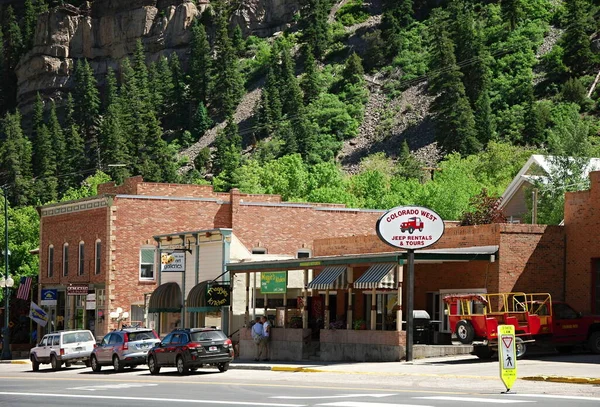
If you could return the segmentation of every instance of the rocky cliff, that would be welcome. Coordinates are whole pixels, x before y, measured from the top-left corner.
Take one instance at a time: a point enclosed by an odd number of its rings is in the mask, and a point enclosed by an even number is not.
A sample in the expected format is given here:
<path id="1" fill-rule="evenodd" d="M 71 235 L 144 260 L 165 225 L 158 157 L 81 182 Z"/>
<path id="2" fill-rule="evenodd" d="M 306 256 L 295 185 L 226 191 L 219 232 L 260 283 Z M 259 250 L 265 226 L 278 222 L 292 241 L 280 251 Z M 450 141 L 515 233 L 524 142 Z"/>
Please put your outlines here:
<path id="1" fill-rule="evenodd" d="M 175 52 L 185 61 L 190 39 L 190 25 L 195 17 L 209 6 L 210 0 L 95 0 L 77 8 L 69 5 L 56 8 L 39 17 L 33 47 L 21 60 L 17 68 L 18 85 L 17 102 L 26 113 L 38 91 L 46 97 L 58 98 L 73 85 L 70 79 L 74 60 L 87 57 L 101 84 L 109 66 L 116 70 L 122 58 L 132 55 L 137 39 L 142 39 L 149 61 L 155 60 L 162 55 L 170 55 Z M 281 29 L 292 22 L 295 13 L 299 8 L 300 0 L 245 0 L 239 4 L 232 17 L 232 23 L 240 24 L 244 33 L 265 36 Z"/>

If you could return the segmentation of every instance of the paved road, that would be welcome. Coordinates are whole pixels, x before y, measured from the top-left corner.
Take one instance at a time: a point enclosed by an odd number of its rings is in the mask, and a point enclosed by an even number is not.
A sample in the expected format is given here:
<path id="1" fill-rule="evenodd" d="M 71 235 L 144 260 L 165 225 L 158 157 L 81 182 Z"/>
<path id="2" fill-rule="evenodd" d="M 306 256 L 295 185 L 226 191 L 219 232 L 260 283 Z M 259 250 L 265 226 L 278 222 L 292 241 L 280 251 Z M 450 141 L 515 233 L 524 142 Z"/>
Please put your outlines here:
<path id="1" fill-rule="evenodd" d="M 43 365 L 39 372 L 31 372 L 31 364 L 0 364 L 0 406 L 91 406 L 122 405 L 151 407 L 168 405 L 174 407 L 181 405 L 294 407 L 325 406 L 352 407 L 402 407 L 419 406 L 442 407 L 463 407 L 500 404 L 516 404 L 528 406 L 600 406 L 600 386 L 565 383 L 554 383 L 517 380 L 513 389 L 516 394 L 503 394 L 504 388 L 497 375 L 497 362 L 479 362 L 474 358 L 460 357 L 417 361 L 412 364 L 334 364 L 310 366 L 240 363 L 226 373 L 220 373 L 214 368 L 201 370 L 187 376 L 179 376 L 174 369 L 164 368 L 159 376 L 152 376 L 144 366 L 118 373 L 107 367 L 97 374 L 82 366 L 75 366 L 56 372 Z M 580 372 L 600 372 L 598 361 L 589 361 L 591 355 L 581 355 L 569 363 L 561 359 L 521 361 L 522 370 L 575 369 Z M 294 369 L 313 369 L 299 372 L 290 371 Z"/>

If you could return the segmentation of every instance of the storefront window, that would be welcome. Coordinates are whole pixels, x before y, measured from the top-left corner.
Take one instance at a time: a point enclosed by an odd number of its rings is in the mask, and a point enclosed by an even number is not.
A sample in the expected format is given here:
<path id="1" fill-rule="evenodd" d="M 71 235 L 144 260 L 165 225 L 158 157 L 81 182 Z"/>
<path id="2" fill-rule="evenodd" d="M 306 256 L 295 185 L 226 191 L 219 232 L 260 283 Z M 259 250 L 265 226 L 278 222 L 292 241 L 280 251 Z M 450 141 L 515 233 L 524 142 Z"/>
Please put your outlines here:
<path id="1" fill-rule="evenodd" d="M 147 247 L 145 248 L 141 248 L 140 253 L 140 272 L 139 276 L 140 280 L 154 280 L 154 269 L 155 251 L 155 247 Z"/>
<path id="2" fill-rule="evenodd" d="M 96 243 L 95 252 L 95 273 L 96 275 L 100 274 L 101 270 L 101 241 L 97 239 Z"/>
<path id="3" fill-rule="evenodd" d="M 52 245 L 51 244 L 48 248 L 48 277 L 51 278 L 53 277 L 54 254 L 54 246 Z"/>
<path id="4" fill-rule="evenodd" d="M 79 258 L 78 271 L 78 275 L 83 275 L 84 273 L 84 266 L 85 262 L 84 255 L 84 249 L 85 245 L 84 242 L 80 242 L 79 245 Z"/>
<path id="5" fill-rule="evenodd" d="M 69 248 L 68 243 L 65 243 L 63 246 L 63 276 L 68 276 L 69 262 L 69 254 L 68 250 Z"/>

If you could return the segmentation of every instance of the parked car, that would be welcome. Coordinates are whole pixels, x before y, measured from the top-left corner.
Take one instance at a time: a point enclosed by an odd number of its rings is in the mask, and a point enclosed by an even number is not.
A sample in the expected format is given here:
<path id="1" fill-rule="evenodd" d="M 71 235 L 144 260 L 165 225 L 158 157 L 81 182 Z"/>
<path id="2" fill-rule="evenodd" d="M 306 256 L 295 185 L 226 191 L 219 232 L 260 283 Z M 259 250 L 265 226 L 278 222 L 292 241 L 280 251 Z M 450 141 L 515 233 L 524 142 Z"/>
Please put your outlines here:
<path id="1" fill-rule="evenodd" d="M 93 371 L 99 372 L 102 366 L 112 365 L 115 371 L 122 371 L 125 366 L 131 367 L 132 369 L 141 364 L 145 364 L 147 359 L 147 354 L 150 349 L 160 342 L 158 334 L 153 330 L 148 328 L 132 327 L 127 327 L 119 330 L 115 330 L 104 336 L 99 346 L 94 349 L 91 355 L 90 363 Z"/>
<path id="2" fill-rule="evenodd" d="M 90 356 L 96 345 L 96 341 L 92 332 L 88 330 L 73 330 L 69 331 L 60 331 L 45 335 L 36 347 L 30 349 L 30 357 L 33 371 L 38 371 L 41 364 L 50 364 L 53 370 L 59 370 L 64 362 L 67 368 L 73 363 L 78 362 L 84 362 L 88 367 L 90 362 Z"/>
<path id="3" fill-rule="evenodd" d="M 163 340 L 148 352 L 147 362 L 150 373 L 154 375 L 160 372 L 161 367 L 176 367 L 179 374 L 187 374 L 190 369 L 194 371 L 205 365 L 216 366 L 221 373 L 228 370 L 229 364 L 234 358 L 234 349 L 231 341 L 221 330 L 213 328 L 188 328 L 186 329 L 177 329 L 168 334 Z"/>

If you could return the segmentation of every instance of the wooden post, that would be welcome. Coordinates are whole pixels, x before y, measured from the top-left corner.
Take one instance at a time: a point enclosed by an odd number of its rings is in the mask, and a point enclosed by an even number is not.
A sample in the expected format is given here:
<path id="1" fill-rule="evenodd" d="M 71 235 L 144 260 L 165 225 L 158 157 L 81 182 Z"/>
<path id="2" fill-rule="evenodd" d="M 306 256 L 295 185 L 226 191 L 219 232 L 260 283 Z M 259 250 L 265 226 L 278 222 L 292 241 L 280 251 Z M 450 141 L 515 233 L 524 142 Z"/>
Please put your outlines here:
<path id="1" fill-rule="evenodd" d="M 376 287 L 373 287 L 372 291 L 371 308 L 371 318 L 370 329 L 372 330 L 376 330 L 376 312 L 377 308 L 376 297 Z"/>
<path id="2" fill-rule="evenodd" d="M 307 330 L 308 326 L 308 311 L 307 307 L 308 295 L 307 284 L 308 286 L 308 270 L 304 269 L 303 272 L 303 289 L 302 293 L 303 297 L 303 301 L 301 310 L 302 314 L 302 328 Z"/>
<path id="3" fill-rule="evenodd" d="M 329 329 L 330 319 L 329 299 L 329 289 L 327 288 L 325 292 L 325 312 L 324 329 Z"/>
<path id="4" fill-rule="evenodd" d="M 245 276 L 246 276 L 245 280 L 246 288 L 245 315 L 244 320 L 244 324 L 245 328 L 250 326 L 249 321 L 249 303 L 250 299 L 249 292 L 250 278 L 250 274 L 246 272 Z M 233 277 L 232 280 L 233 282 Z"/>
<path id="5" fill-rule="evenodd" d="M 347 324 L 346 329 L 352 329 L 353 319 L 353 302 L 352 298 L 353 288 L 353 268 L 348 266 L 347 271 L 348 287 L 347 291 L 348 295 L 347 317 Z"/>
<path id="6" fill-rule="evenodd" d="M 402 331 L 402 318 L 403 316 L 402 305 L 403 307 L 402 298 L 403 271 L 402 260 L 400 260 L 400 264 L 396 266 L 397 279 L 398 283 L 397 292 L 398 299 L 397 301 L 398 305 L 398 309 L 396 313 L 396 327 L 397 331 Z"/>

